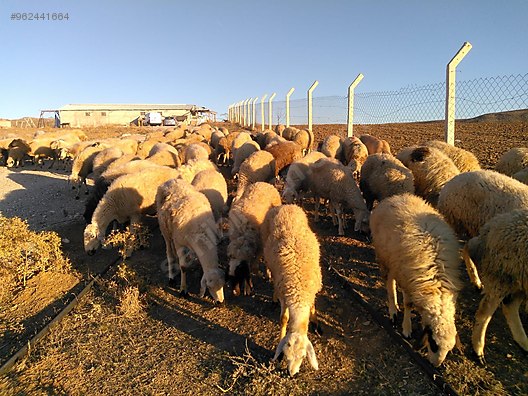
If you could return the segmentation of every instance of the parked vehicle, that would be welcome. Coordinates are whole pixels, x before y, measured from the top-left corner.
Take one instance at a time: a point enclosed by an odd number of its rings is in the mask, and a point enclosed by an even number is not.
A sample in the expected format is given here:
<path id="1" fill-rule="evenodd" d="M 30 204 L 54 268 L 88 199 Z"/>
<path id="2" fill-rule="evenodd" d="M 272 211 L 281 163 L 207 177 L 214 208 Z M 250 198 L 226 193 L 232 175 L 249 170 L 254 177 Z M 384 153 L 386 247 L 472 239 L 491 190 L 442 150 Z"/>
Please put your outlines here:
<path id="1" fill-rule="evenodd" d="M 162 115 L 158 112 L 149 112 L 145 114 L 145 116 L 144 125 L 157 126 L 162 125 Z"/>
<path id="2" fill-rule="evenodd" d="M 174 117 L 170 116 L 169 117 L 165 117 L 163 121 L 163 125 L 166 126 L 176 126 L 176 119 Z"/>

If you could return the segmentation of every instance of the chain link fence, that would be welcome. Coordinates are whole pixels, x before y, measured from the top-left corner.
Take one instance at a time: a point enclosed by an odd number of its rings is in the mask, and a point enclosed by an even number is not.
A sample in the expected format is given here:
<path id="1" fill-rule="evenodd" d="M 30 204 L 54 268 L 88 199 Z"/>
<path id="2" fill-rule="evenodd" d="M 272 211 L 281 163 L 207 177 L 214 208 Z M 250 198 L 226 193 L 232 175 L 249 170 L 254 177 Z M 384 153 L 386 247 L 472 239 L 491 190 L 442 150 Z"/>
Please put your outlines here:
<path id="1" fill-rule="evenodd" d="M 356 92 L 354 100 L 354 124 L 376 124 L 445 120 L 445 106 L 446 82 L 441 83 L 418 86 L 410 86 L 394 91 L 366 92 Z M 456 119 L 462 119 L 473 118 L 484 114 L 524 109 L 528 109 L 528 73 L 515 75 L 481 78 L 465 81 L 456 81 Z M 346 96 L 313 97 L 313 124 L 346 124 L 348 100 Z M 290 125 L 307 125 L 307 99 L 295 99 L 290 101 Z M 284 124 L 286 119 L 286 101 L 273 101 L 272 122 Z M 265 110 L 265 119 L 268 123 L 268 107 L 266 103 Z M 258 104 L 257 119 L 260 123 L 260 105 Z"/>

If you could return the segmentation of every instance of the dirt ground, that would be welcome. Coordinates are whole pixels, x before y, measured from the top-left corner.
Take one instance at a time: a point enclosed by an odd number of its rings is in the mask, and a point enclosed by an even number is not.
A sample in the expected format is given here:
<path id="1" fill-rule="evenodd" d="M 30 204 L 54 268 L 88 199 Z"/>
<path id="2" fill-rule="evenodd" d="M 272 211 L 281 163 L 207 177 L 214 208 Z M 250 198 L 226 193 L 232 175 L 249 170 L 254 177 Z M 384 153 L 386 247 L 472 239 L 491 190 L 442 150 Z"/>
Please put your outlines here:
<path id="1" fill-rule="evenodd" d="M 280 308 L 271 301 L 272 287 L 262 276 L 255 279 L 255 293 L 249 297 L 232 297 L 228 291 L 225 305 L 214 307 L 210 300 L 198 298 L 200 269 L 196 268 L 189 278 L 190 298 L 183 298 L 166 283 L 165 247 L 154 218 L 147 220 L 151 231 L 150 248 L 136 252 L 126 263 L 115 266 L 93 289 L 77 308 L 5 376 L 0 377 L 0 394 L 62 394 L 66 395 L 105 394 L 165 394 L 330 395 L 349 394 L 432 395 L 441 394 L 409 357 L 353 298 L 343 284 L 343 277 L 380 315 L 387 316 L 386 297 L 373 250 L 367 238 L 347 228 L 345 236 L 339 237 L 329 217 L 313 223 L 313 206 L 310 202 L 306 208 L 321 245 L 321 264 L 323 271 L 323 289 L 317 298 L 316 304 L 323 331 L 321 335 L 309 333 L 319 362 L 319 371 L 314 371 L 305 361 L 298 376 L 290 379 L 283 365 L 270 363 L 278 342 Z M 80 286 L 118 257 L 115 250 L 103 250 L 91 257 L 84 254 L 82 246 L 82 201 L 75 201 L 66 181 L 66 173 L 37 170 L 12 171 L 0 167 L 0 211 L 7 215 L 27 218 L 32 227 L 55 229 L 66 241 L 63 248 L 83 280 L 77 285 L 77 278 L 51 273 L 34 278 L 28 288 L 16 295 L 10 307 L 0 307 L 0 359 L 2 364 L 60 307 L 60 302 L 78 293 Z M 470 339 L 472 322 L 479 300 L 479 294 L 468 283 L 458 301 L 457 325 L 464 348 L 462 352 L 450 353 L 439 371 L 460 395 L 528 395 L 528 358 L 513 341 L 502 314 L 497 311 L 492 320 L 486 336 L 486 367 L 481 367 L 473 360 Z M 479 123 L 461 122 L 457 124 L 456 144 L 475 153 L 484 168 L 492 168 L 501 154 L 512 147 L 528 145 L 526 123 Z M 428 140 L 443 138 L 443 124 L 438 123 L 355 126 L 355 134 L 369 133 L 388 140 L 393 151 Z M 345 135 L 345 125 L 315 125 L 316 141 L 331 133 Z M 220 260 L 225 263 L 225 239 L 220 247 Z M 418 333 L 418 324 L 414 319 L 412 328 Z M 527 315 L 522 313 L 523 324 L 528 324 Z"/>

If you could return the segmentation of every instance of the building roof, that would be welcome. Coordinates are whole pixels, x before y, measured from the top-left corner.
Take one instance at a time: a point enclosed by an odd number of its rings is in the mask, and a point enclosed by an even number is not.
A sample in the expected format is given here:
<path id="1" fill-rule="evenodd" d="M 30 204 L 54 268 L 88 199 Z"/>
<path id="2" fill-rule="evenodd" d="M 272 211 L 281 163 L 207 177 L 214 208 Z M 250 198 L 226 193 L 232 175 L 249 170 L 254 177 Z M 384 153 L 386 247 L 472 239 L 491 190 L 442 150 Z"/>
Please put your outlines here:
<path id="1" fill-rule="evenodd" d="M 194 105 L 182 104 L 69 104 L 58 109 L 61 111 L 110 111 L 122 110 L 131 111 L 138 110 L 136 111 L 155 110 L 189 110 L 198 108 Z"/>

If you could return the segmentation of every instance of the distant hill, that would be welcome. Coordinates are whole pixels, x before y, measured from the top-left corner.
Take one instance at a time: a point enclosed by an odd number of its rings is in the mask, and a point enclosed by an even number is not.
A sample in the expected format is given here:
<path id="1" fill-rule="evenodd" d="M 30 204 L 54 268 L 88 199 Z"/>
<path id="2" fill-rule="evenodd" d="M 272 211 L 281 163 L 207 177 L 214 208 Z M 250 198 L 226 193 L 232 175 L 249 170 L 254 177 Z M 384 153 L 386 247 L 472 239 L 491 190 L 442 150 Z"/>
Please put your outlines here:
<path id="1" fill-rule="evenodd" d="M 528 109 L 524 109 L 522 110 L 506 111 L 504 112 L 492 113 L 480 115 L 480 116 L 468 119 L 458 120 L 456 121 L 465 122 L 498 122 L 502 123 L 519 122 L 528 122 Z"/>

